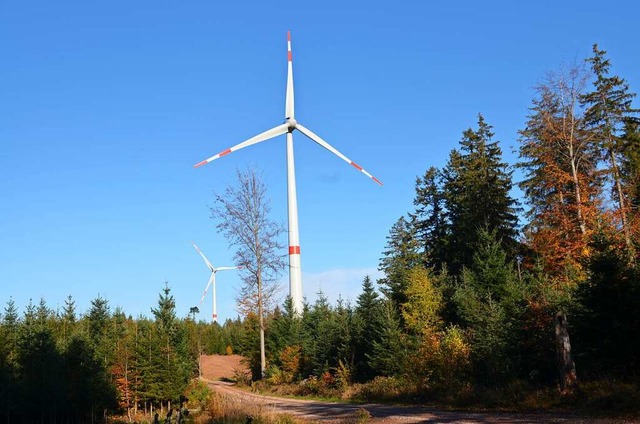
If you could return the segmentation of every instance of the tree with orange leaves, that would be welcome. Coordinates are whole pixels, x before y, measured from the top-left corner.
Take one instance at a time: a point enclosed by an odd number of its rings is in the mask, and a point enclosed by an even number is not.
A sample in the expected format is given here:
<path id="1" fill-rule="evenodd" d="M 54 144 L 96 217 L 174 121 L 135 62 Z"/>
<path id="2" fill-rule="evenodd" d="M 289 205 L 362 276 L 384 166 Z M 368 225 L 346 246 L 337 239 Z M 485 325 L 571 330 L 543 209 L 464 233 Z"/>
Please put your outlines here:
<path id="1" fill-rule="evenodd" d="M 529 223 L 524 229 L 530 247 L 542 260 L 545 272 L 565 283 L 576 282 L 584 278 L 581 260 L 588 255 L 588 238 L 601 214 L 598 209 L 601 190 L 600 176 L 597 168 L 599 156 L 597 146 L 585 124 L 579 101 L 586 79 L 584 71 L 579 68 L 573 68 L 568 71 L 549 76 L 537 89 L 538 96 L 533 102 L 532 112 L 524 130 L 520 131 L 521 138 L 520 157 L 523 161 L 517 165 L 525 171 L 526 178 L 520 185 L 530 207 L 528 213 Z"/>

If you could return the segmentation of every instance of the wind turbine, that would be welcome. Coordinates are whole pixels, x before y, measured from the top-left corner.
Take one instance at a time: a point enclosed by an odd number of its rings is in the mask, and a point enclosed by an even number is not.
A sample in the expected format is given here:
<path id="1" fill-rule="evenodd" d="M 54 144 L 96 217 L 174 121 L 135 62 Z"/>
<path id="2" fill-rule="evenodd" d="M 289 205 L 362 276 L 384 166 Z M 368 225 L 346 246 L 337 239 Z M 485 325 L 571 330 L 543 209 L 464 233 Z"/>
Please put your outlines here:
<path id="1" fill-rule="evenodd" d="M 285 119 L 284 123 L 244 141 L 194 165 L 194 167 L 198 167 L 238 150 L 262 142 L 280 135 L 286 134 L 287 179 L 289 258 L 289 272 L 290 294 L 294 313 L 301 316 L 303 308 L 300 257 L 300 248 L 298 222 L 297 200 L 295 178 L 293 142 L 293 131 L 297 130 L 318 144 L 334 154 L 380 185 L 382 185 L 381 181 L 376 178 L 357 164 L 348 158 L 316 134 L 298 122 L 294 116 L 294 92 L 292 70 L 292 56 L 290 31 L 287 35 L 288 53 L 288 66 L 285 109 Z"/>
<path id="2" fill-rule="evenodd" d="M 213 285 L 212 290 L 212 295 L 213 315 L 212 313 L 213 321 L 217 321 L 216 296 L 216 274 L 218 271 L 231 270 L 242 269 L 242 266 L 226 267 L 219 267 L 215 268 L 201 251 L 196 244 L 192 242 L 193 245 L 197 252 L 200 254 L 208 268 L 211 270 L 211 276 L 200 300 L 201 305 L 210 286 Z"/>

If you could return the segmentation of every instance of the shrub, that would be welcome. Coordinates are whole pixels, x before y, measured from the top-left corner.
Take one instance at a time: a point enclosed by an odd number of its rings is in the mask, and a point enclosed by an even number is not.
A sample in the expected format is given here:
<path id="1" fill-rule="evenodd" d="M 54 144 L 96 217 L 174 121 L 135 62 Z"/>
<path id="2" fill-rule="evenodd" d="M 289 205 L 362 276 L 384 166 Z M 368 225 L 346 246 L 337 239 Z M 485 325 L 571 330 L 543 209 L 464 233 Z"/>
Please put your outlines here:
<path id="1" fill-rule="evenodd" d="M 200 410 L 204 409 L 208 402 L 212 394 L 212 393 L 208 386 L 204 382 L 200 380 L 194 379 L 189 384 L 185 390 L 183 395 L 187 398 L 187 403 L 186 405 L 188 409 L 196 409 Z"/>
<path id="2" fill-rule="evenodd" d="M 280 353 L 279 358 L 282 366 L 283 376 L 285 378 L 285 382 L 288 383 L 292 382 L 298 373 L 299 372 L 301 357 L 301 350 L 300 346 L 286 346 Z"/>
<path id="3" fill-rule="evenodd" d="M 396 401 L 408 401 L 416 396 L 417 388 L 415 384 L 409 381 L 395 377 L 389 377 L 379 376 L 368 383 L 353 385 L 347 393 L 349 393 L 349 398 L 353 400 L 373 402 Z"/>

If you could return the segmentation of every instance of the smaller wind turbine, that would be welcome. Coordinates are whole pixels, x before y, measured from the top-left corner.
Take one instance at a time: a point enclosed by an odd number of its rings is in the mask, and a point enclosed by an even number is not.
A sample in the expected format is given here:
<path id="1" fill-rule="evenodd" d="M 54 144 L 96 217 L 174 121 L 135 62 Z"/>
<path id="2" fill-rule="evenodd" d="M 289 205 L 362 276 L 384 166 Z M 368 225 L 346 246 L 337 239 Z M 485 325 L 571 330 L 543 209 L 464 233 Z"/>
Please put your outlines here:
<path id="1" fill-rule="evenodd" d="M 193 246 L 203 259 L 206 265 L 211 271 L 211 276 L 200 300 L 201 305 L 206 295 L 208 289 L 212 284 L 212 298 L 213 312 L 212 317 L 214 322 L 217 322 L 216 295 L 216 274 L 218 271 L 231 270 L 235 270 L 242 269 L 242 266 L 226 267 L 214 267 L 200 250 L 196 244 L 192 242 Z"/>

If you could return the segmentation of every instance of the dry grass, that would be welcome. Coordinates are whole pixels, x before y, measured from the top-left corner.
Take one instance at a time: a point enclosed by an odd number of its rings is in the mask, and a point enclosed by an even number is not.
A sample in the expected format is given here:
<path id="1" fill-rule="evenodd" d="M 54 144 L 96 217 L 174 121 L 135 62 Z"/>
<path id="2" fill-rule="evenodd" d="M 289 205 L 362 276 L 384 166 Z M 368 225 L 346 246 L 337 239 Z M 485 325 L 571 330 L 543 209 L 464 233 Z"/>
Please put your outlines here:
<path id="1" fill-rule="evenodd" d="M 196 424 L 222 423 L 229 424 L 304 424 L 308 422 L 290 415 L 285 415 L 277 412 L 271 407 L 263 404 L 243 401 L 239 399 L 215 393 L 213 393 L 207 406 L 204 413 L 195 419 Z"/>

